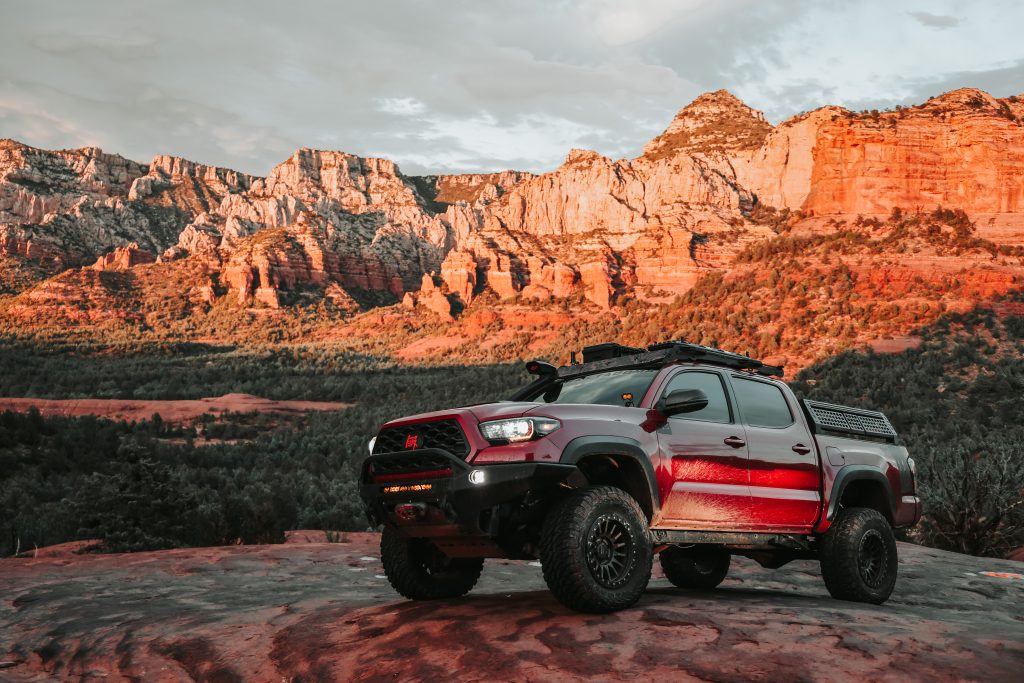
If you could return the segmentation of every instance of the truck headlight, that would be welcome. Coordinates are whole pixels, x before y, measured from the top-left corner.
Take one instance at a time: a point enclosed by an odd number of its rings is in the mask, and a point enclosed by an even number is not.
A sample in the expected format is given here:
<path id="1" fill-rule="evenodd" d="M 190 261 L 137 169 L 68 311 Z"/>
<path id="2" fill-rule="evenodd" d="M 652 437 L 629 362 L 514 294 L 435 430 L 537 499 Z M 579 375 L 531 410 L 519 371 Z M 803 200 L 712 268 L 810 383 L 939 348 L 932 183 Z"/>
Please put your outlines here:
<path id="1" fill-rule="evenodd" d="M 490 442 L 503 442 L 508 443 L 526 441 L 543 437 L 558 429 L 560 425 L 559 421 L 549 418 L 513 418 L 480 423 L 479 428 L 484 438 Z"/>
<path id="2" fill-rule="evenodd" d="M 368 444 L 369 452 L 372 456 L 374 448 L 376 440 L 376 436 L 375 436 L 370 439 L 370 440 Z"/>

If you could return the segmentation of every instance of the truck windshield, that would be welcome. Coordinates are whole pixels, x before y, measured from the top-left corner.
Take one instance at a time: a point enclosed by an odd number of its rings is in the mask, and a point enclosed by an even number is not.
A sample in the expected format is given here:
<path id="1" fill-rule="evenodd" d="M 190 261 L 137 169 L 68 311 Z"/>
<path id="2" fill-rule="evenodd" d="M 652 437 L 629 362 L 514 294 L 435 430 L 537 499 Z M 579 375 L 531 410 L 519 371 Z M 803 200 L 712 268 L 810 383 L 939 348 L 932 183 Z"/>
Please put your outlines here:
<path id="1" fill-rule="evenodd" d="M 596 404 L 632 407 L 638 405 L 652 382 L 658 371 L 654 369 L 631 369 L 605 372 L 566 380 L 556 383 L 535 400 L 546 403 L 571 404 Z"/>

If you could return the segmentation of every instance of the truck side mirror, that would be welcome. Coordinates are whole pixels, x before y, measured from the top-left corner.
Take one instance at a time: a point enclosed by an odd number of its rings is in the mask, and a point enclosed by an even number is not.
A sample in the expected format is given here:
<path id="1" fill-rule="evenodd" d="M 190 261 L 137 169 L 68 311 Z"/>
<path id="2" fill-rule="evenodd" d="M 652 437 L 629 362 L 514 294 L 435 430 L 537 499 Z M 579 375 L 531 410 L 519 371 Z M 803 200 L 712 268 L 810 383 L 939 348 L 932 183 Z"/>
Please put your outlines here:
<path id="1" fill-rule="evenodd" d="M 694 412 L 701 410 L 707 406 L 709 402 L 707 395 L 701 389 L 680 389 L 672 392 L 662 398 L 656 407 L 661 413 L 667 417 L 679 414 Z"/>

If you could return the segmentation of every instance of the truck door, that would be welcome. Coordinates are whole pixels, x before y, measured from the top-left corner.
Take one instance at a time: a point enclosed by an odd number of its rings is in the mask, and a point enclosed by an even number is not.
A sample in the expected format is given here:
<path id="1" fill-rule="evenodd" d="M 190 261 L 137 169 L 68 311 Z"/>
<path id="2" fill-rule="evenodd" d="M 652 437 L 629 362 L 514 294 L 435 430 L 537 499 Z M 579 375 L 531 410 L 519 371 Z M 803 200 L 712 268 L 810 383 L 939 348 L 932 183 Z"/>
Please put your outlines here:
<path id="1" fill-rule="evenodd" d="M 658 398 L 678 389 L 700 389 L 709 397 L 708 405 L 702 410 L 670 417 L 658 433 L 659 444 L 667 465 L 671 468 L 671 488 L 663 504 L 663 513 L 666 524 L 675 528 L 702 529 L 722 528 L 735 529 L 744 527 L 749 511 L 749 497 L 746 438 L 738 414 L 728 397 L 724 377 L 718 372 L 702 370 L 680 370 L 665 383 Z"/>
<path id="2" fill-rule="evenodd" d="M 751 500 L 750 523 L 753 529 L 807 531 L 814 522 L 820 506 L 820 473 L 812 439 L 801 421 L 796 419 L 798 407 L 792 394 L 773 382 L 750 376 L 730 374 L 730 380 L 746 432 L 749 457 L 749 479 Z"/>

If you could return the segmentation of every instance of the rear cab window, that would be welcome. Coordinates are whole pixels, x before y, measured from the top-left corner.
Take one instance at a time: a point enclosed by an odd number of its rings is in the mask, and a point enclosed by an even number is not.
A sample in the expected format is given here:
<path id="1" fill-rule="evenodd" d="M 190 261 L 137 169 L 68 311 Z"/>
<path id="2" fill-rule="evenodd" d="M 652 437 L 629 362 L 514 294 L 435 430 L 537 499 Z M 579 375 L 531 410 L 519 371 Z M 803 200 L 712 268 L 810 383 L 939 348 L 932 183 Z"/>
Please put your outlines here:
<path id="1" fill-rule="evenodd" d="M 732 386 L 744 421 L 750 426 L 780 429 L 791 426 L 795 421 L 787 400 L 781 389 L 776 384 L 732 375 Z"/>

